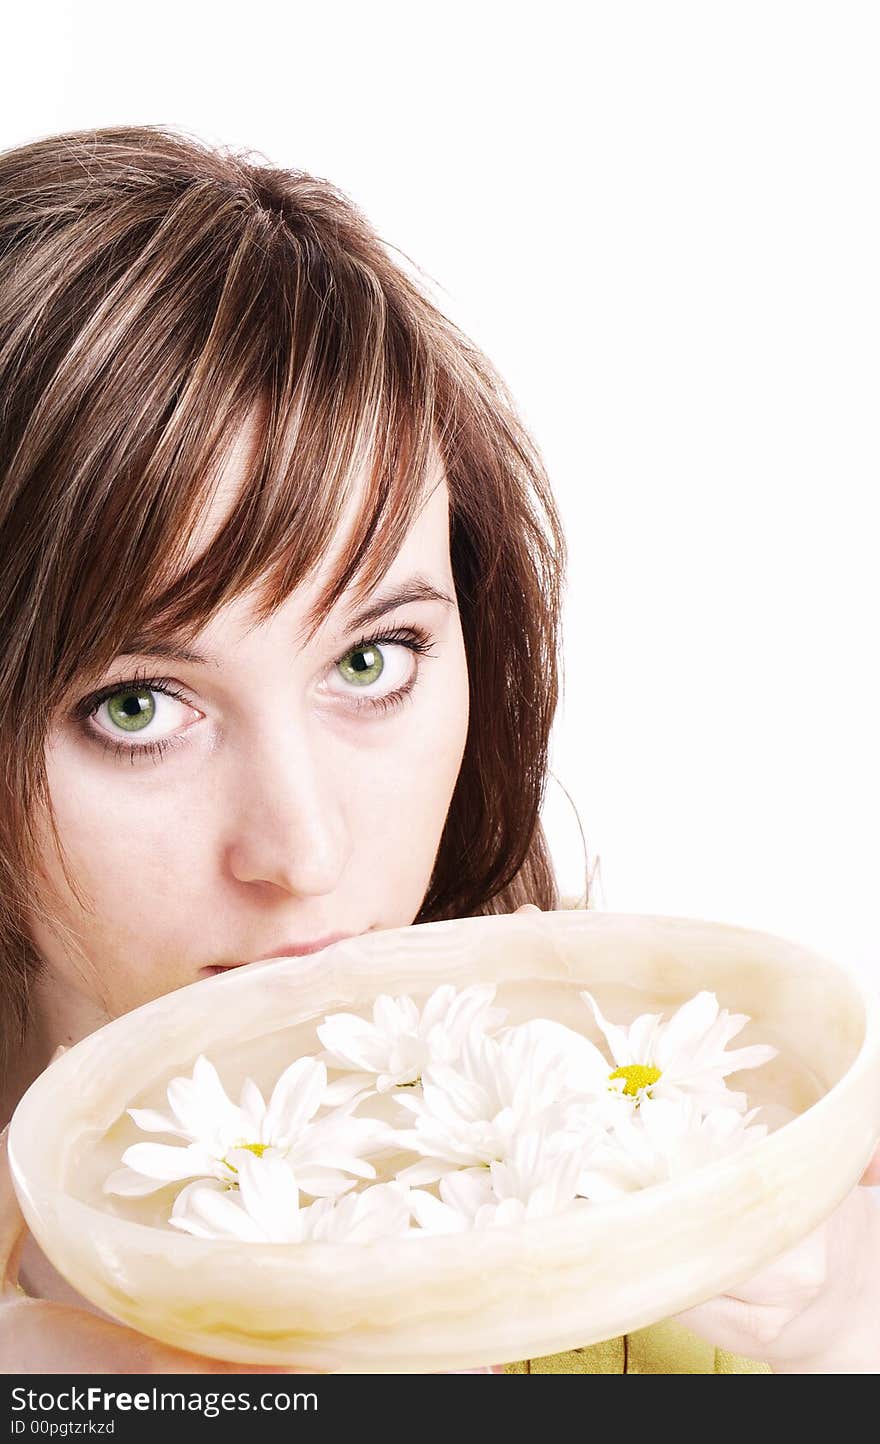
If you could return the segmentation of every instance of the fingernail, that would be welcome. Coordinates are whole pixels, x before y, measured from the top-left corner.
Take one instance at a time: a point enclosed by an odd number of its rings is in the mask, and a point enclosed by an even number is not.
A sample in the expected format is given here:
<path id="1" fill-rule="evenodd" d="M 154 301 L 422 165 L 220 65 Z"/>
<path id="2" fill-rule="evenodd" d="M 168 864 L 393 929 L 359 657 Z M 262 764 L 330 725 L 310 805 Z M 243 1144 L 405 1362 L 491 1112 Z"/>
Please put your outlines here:
<path id="1" fill-rule="evenodd" d="M 55 1061 L 60 1055 L 67 1051 L 66 1045 L 59 1045 L 50 1058 L 50 1063 Z"/>

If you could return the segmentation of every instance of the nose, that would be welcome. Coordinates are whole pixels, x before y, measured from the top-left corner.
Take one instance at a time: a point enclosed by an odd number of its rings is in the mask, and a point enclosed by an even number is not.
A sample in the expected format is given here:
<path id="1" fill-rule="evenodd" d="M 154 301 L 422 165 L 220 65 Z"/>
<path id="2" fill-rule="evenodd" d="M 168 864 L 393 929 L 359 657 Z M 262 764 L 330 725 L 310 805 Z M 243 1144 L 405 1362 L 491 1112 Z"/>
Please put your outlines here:
<path id="1" fill-rule="evenodd" d="M 235 759 L 235 781 L 228 801 L 232 832 L 227 851 L 228 864 L 235 878 L 240 882 L 269 883 L 296 896 L 321 896 L 337 890 L 350 856 L 352 841 L 345 803 L 350 789 L 357 786 L 357 777 L 349 777 L 337 754 L 329 755 L 325 741 L 305 724 L 301 725 L 280 707 L 277 714 L 249 739 Z"/>

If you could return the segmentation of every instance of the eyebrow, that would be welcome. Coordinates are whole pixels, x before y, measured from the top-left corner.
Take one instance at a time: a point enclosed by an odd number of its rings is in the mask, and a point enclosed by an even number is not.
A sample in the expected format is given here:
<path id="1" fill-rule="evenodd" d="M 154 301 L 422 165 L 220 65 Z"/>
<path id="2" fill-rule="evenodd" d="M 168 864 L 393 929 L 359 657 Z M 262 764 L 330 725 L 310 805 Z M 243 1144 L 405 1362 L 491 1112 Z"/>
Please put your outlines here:
<path id="1" fill-rule="evenodd" d="M 396 608 L 416 602 L 437 601 L 451 607 L 455 605 L 454 598 L 422 576 L 416 575 L 374 598 L 367 607 L 348 617 L 345 623 L 345 631 L 360 630 Z M 118 656 L 146 656 L 168 659 L 198 665 L 221 667 L 221 662 L 218 657 L 193 650 L 184 646 L 150 637 L 132 637 L 124 643 Z"/>

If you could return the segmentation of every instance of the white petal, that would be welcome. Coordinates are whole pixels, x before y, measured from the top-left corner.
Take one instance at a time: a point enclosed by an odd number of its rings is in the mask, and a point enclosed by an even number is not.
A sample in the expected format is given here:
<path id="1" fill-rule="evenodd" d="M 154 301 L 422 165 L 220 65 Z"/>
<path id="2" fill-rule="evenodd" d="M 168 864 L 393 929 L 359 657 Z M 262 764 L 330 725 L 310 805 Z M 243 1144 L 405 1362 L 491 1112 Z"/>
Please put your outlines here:
<path id="1" fill-rule="evenodd" d="M 700 1113 L 694 1104 L 688 1100 L 675 1101 L 667 1099 L 645 1098 L 638 1109 L 638 1121 L 644 1127 L 653 1146 L 665 1152 L 671 1152 L 686 1131 L 699 1125 Z"/>
<path id="2" fill-rule="evenodd" d="M 336 1203 L 316 1223 L 311 1233 L 311 1237 L 346 1242 L 368 1242 L 374 1239 L 396 1235 L 409 1231 L 410 1217 L 408 1190 L 392 1182 L 373 1186 L 359 1194 L 349 1195 Z"/>
<path id="3" fill-rule="evenodd" d="M 208 1187 L 195 1188 L 186 1200 L 186 1210 L 176 1216 L 182 1221 L 188 1219 L 210 1231 L 214 1237 L 222 1238 L 227 1237 L 249 1242 L 265 1242 L 265 1233 L 260 1227 L 239 1204 L 234 1202 L 229 1192 L 217 1192 Z"/>
<path id="4" fill-rule="evenodd" d="M 522 1202 L 517 1199 L 508 1198 L 503 1200 L 496 1205 L 491 1215 L 486 1214 L 485 1224 L 478 1213 L 475 1222 L 475 1227 L 490 1226 L 509 1226 L 519 1224 L 525 1218 L 525 1208 Z"/>
<path id="5" fill-rule="evenodd" d="M 693 1055 L 693 1063 L 695 1067 L 711 1066 L 718 1058 L 723 1056 L 725 1046 L 750 1020 L 749 1016 L 744 1014 L 732 1014 L 723 1008 L 715 1022 L 705 1035 Z"/>
<path id="6" fill-rule="evenodd" d="M 361 1098 L 371 1096 L 374 1092 L 375 1074 L 366 1072 L 347 1073 L 327 1084 L 323 1098 L 323 1105 L 335 1105 L 350 1102 L 357 1097 Z"/>
<path id="7" fill-rule="evenodd" d="M 418 1189 L 412 1189 L 410 1195 L 410 1206 L 412 1213 L 420 1227 L 426 1231 L 438 1234 L 465 1232 L 470 1228 L 470 1220 L 429 1193 Z"/>
<path id="8" fill-rule="evenodd" d="M 188 1214 L 184 1214 L 177 1217 L 171 1217 L 168 1221 L 169 1225 L 179 1231 L 188 1233 L 193 1236 L 208 1239 L 214 1239 L 218 1236 L 216 1230 L 207 1226 L 202 1222 Z"/>
<path id="9" fill-rule="evenodd" d="M 268 1237 L 281 1239 L 295 1227 L 295 1216 L 299 1210 L 299 1191 L 293 1172 L 282 1158 L 269 1152 L 259 1158 L 247 1149 L 232 1151 L 228 1160 L 237 1169 L 242 1206 Z"/>
<path id="10" fill-rule="evenodd" d="M 724 1076 L 730 1073 L 759 1066 L 777 1056 L 779 1050 L 770 1045 L 752 1045 L 728 1052 L 723 1055 L 723 1065 L 718 1071 Z"/>
<path id="11" fill-rule="evenodd" d="M 127 1109 L 128 1114 L 142 1131 L 159 1132 L 166 1132 L 176 1136 L 187 1137 L 191 1136 L 188 1131 L 180 1127 L 177 1122 L 168 1115 L 149 1109 Z"/>
<path id="12" fill-rule="evenodd" d="M 662 1020 L 662 1014 L 645 1014 L 636 1018 L 629 1028 L 628 1035 L 628 1041 L 632 1059 L 636 1062 L 646 1065 L 651 1064 L 655 1042 Z"/>
<path id="13" fill-rule="evenodd" d="M 673 1063 L 679 1057 L 689 1058 L 695 1053 L 704 1037 L 712 1027 L 718 1017 L 719 1005 L 716 995 L 704 989 L 683 1004 L 660 1030 L 655 1045 L 654 1053 L 656 1066 L 662 1070 Z"/>
<path id="14" fill-rule="evenodd" d="M 384 1065 L 389 1045 L 388 1041 L 373 1024 L 354 1014 L 341 1013 L 327 1016 L 324 1023 L 315 1030 L 327 1053 L 320 1059 L 332 1067 L 343 1068 L 354 1068 L 371 1073 L 379 1071 Z"/>
<path id="15" fill-rule="evenodd" d="M 218 1110 L 225 1108 L 234 1110 L 235 1106 L 229 1098 L 223 1086 L 216 1068 L 205 1055 L 199 1055 L 193 1067 L 192 1080 L 200 1091 L 211 1103 Z"/>
<path id="16" fill-rule="evenodd" d="M 454 1006 L 456 998 L 456 990 L 453 984 L 443 984 L 436 987 L 424 1004 L 422 1009 L 419 1030 L 424 1038 L 436 1026 L 445 1026 L 449 1020 L 448 1015 Z"/>
<path id="17" fill-rule="evenodd" d="M 164 1185 L 163 1181 L 150 1177 L 128 1168 L 124 1167 L 113 1171 L 104 1182 L 102 1191 L 107 1194 L 129 1197 L 140 1197 L 156 1191 Z"/>
<path id="18" fill-rule="evenodd" d="M 431 1065 L 423 1076 L 423 1095 L 428 1111 L 438 1118 L 450 1119 L 454 1117 L 473 1119 L 485 1116 L 486 1098 L 485 1090 L 477 1084 L 470 1081 L 455 1069 L 444 1065 Z"/>
<path id="19" fill-rule="evenodd" d="M 375 1166 L 357 1155 L 345 1151 L 341 1148 L 337 1150 L 315 1146 L 292 1149 L 289 1156 L 291 1165 L 298 1176 L 305 1178 L 307 1171 L 317 1168 L 346 1171 L 362 1179 L 373 1179 L 377 1176 Z"/>
<path id="20" fill-rule="evenodd" d="M 222 1153 L 232 1137 L 241 1132 L 242 1122 L 239 1110 L 228 1101 L 222 1108 L 217 1108 L 191 1079 L 173 1079 L 167 1089 L 169 1102 L 175 1115 L 180 1121 L 180 1135 L 203 1144 L 214 1152 Z"/>
<path id="21" fill-rule="evenodd" d="M 395 1101 L 409 1112 L 421 1116 L 425 1108 L 423 1091 L 399 1092 L 392 1095 Z"/>
<path id="22" fill-rule="evenodd" d="M 376 1074 L 376 1090 L 380 1095 L 384 1095 L 399 1087 L 411 1089 L 416 1092 L 421 1092 L 422 1075 L 424 1067 L 430 1062 L 427 1046 L 420 1044 L 418 1057 L 405 1057 L 397 1056 L 389 1060 L 387 1071 Z"/>
<path id="23" fill-rule="evenodd" d="M 617 1066 L 627 1066 L 632 1060 L 627 1034 L 624 1029 L 606 1021 L 597 1003 L 589 991 L 581 991 L 580 996 L 591 1007 L 597 1024 L 603 1033 L 611 1050 L 614 1061 Z"/>
<path id="24" fill-rule="evenodd" d="M 400 1033 L 417 1033 L 419 1025 L 419 1009 L 410 997 L 402 995 L 395 998 L 381 993 L 375 1001 L 373 1007 L 373 1022 L 389 1039 Z"/>
<path id="25" fill-rule="evenodd" d="M 130 1168 L 155 1180 L 157 1188 L 168 1182 L 192 1177 L 199 1174 L 212 1175 L 216 1165 L 202 1149 L 195 1145 L 187 1147 L 148 1143 L 133 1144 L 123 1152 L 122 1161 Z"/>
<path id="26" fill-rule="evenodd" d="M 578 1191 L 581 1196 L 596 1202 L 612 1201 L 640 1186 L 631 1174 L 623 1168 L 609 1167 L 603 1168 L 594 1167 L 584 1171 L 579 1180 Z"/>
<path id="27" fill-rule="evenodd" d="M 411 1185 L 417 1185 L 435 1182 L 456 1171 L 459 1165 L 446 1159 L 428 1158 L 397 1171 L 396 1177 L 398 1181 Z"/>
<path id="28" fill-rule="evenodd" d="M 326 1067 L 323 1063 L 311 1057 L 302 1057 L 297 1059 L 282 1073 L 273 1090 L 264 1121 L 264 1137 L 266 1141 L 289 1137 L 310 1120 L 321 1104 L 327 1081 Z"/>
<path id="29" fill-rule="evenodd" d="M 547 1070 L 557 1059 L 562 1068 L 566 1085 L 571 1092 L 585 1096 L 592 1096 L 605 1089 L 610 1071 L 607 1061 L 599 1049 L 583 1035 L 560 1023 L 545 1019 L 536 1019 L 516 1028 L 515 1033 L 527 1045 L 533 1043 L 541 1048 L 540 1065 Z M 512 1031 L 506 1035 L 506 1042 L 512 1035 Z"/>
<path id="30" fill-rule="evenodd" d="M 170 1108 L 178 1122 L 179 1130 L 191 1139 L 199 1138 L 215 1128 L 215 1117 L 206 1109 L 205 1101 L 191 1079 L 178 1077 L 171 1080 L 167 1087 L 167 1096 Z"/>
<path id="31" fill-rule="evenodd" d="M 335 1198 L 347 1192 L 356 1186 L 357 1179 L 336 1170 L 317 1164 L 303 1164 L 298 1166 L 296 1175 L 301 1191 L 313 1198 L 320 1197 Z"/>
<path id="32" fill-rule="evenodd" d="M 255 1135 L 259 1137 L 259 1128 L 266 1111 L 266 1104 L 261 1091 L 253 1079 L 247 1077 L 243 1082 L 240 1093 L 240 1109 L 254 1129 Z"/>
<path id="33" fill-rule="evenodd" d="M 443 1177 L 439 1183 L 439 1191 L 442 1201 L 469 1218 L 473 1218 L 479 1207 L 492 1199 L 493 1195 L 492 1178 L 489 1168 L 459 1169 Z"/>
<path id="34" fill-rule="evenodd" d="M 677 1078 L 667 1071 L 650 1090 L 655 1100 L 690 1101 L 704 1113 L 715 1107 L 732 1107 L 744 1111 L 747 1105 L 746 1093 L 729 1090 L 722 1077 L 715 1073 Z"/>
<path id="35" fill-rule="evenodd" d="M 333 1157 L 335 1167 L 349 1166 L 341 1162 L 342 1155 L 353 1160 L 358 1165 L 355 1171 L 371 1177 L 373 1171 L 364 1164 L 364 1156 L 383 1153 L 396 1145 L 396 1133 L 389 1125 L 379 1120 L 364 1118 L 350 1118 L 346 1105 L 301 1130 L 289 1148 L 290 1153 L 297 1158 Z"/>
<path id="36" fill-rule="evenodd" d="M 207 1189 L 211 1191 L 227 1193 L 231 1191 L 230 1185 L 217 1179 L 199 1178 L 187 1184 L 178 1192 L 172 1207 L 172 1216 L 186 1211 L 189 1200 L 196 1191 L 202 1189 Z"/>

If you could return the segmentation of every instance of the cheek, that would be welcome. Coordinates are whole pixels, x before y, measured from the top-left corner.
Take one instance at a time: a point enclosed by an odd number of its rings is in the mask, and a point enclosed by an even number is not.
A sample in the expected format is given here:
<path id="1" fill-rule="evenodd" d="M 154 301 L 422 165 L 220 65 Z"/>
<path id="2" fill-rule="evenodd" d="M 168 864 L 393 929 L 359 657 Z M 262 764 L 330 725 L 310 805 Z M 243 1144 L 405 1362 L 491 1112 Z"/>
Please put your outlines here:
<path id="1" fill-rule="evenodd" d="M 179 824 L 187 803 L 179 790 L 138 791 L 121 784 L 72 759 L 69 767 L 50 784 L 58 826 L 68 868 L 83 893 L 84 913 L 67 888 L 55 850 L 48 848 L 47 870 L 76 915 L 100 923 L 107 919 L 121 919 L 143 912 L 142 899 L 151 898 L 154 916 L 157 902 L 166 902 L 169 882 L 178 876 L 187 850 L 187 833 Z"/>
<path id="2" fill-rule="evenodd" d="M 63 942 L 37 921 L 30 927 L 34 942 L 55 976 L 107 1006 L 114 1016 L 179 985 L 182 979 L 167 946 L 168 931 L 185 898 L 192 857 L 191 839 L 180 826 L 181 804 L 179 797 L 139 796 L 108 785 L 79 753 L 65 756 L 59 751 L 49 767 L 49 784 L 66 865 L 83 899 L 81 903 L 68 887 L 49 827 L 43 827 L 43 870 L 53 890 L 47 901 L 64 926 L 71 929 L 90 961 L 88 975 L 69 956 Z"/>
<path id="3" fill-rule="evenodd" d="M 469 687 L 463 645 L 459 637 L 459 644 L 448 666 L 434 676 L 422 699 L 416 698 L 400 731 L 399 742 L 389 748 L 392 769 L 399 778 L 399 791 L 406 804 L 406 813 L 413 821 L 418 817 L 441 831 L 460 768 L 467 736 L 469 717 Z"/>
<path id="4" fill-rule="evenodd" d="M 350 879 L 358 892 L 368 883 L 385 928 L 408 925 L 418 912 L 429 883 L 465 749 L 469 717 L 469 690 L 462 652 L 462 666 L 446 672 L 441 685 L 412 705 L 390 743 L 373 753 L 369 786 L 361 791 L 358 806 L 349 814 L 357 830 L 352 860 L 358 877 Z"/>

